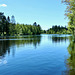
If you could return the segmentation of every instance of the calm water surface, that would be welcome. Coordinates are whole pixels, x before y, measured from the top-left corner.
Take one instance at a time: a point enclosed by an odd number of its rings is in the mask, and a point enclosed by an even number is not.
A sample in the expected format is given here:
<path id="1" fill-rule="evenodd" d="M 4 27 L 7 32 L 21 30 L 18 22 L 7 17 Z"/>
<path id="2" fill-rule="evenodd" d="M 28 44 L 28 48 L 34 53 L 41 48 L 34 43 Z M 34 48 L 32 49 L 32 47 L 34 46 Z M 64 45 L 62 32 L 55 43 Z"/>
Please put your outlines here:
<path id="1" fill-rule="evenodd" d="M 30 36 L 14 37 L 0 37 L 0 75 L 65 75 L 69 73 L 70 73 L 70 64 L 69 64 L 71 56 L 70 53 L 72 52 L 69 52 L 70 46 L 71 42 L 70 44 L 70 38 L 69 40 L 70 35 L 60 35 L 54 34 L 56 35 L 50 34 L 52 35 L 43 34 L 41 35 Z M 71 73 L 70 75 L 72 75 Z"/>

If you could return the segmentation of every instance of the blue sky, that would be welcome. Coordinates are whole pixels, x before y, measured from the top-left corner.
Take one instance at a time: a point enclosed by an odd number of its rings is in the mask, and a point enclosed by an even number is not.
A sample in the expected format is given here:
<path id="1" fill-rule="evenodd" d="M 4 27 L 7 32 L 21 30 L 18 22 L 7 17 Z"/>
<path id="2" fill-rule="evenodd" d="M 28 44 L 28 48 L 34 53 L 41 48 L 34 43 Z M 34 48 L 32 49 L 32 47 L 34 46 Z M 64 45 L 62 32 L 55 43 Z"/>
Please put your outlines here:
<path id="1" fill-rule="evenodd" d="M 46 29 L 48 29 L 53 25 L 63 25 L 63 26 L 67 25 L 68 20 L 63 18 L 65 18 L 65 14 L 64 16 L 66 8 L 66 6 L 65 5 L 61 3 L 61 0 L 0 0 L 0 12 L 5 12 L 3 13 L 7 16 L 10 16 L 10 18 L 13 14 L 15 17 L 16 22 L 22 24 L 20 23 L 24 24 L 22 23 L 27 24 L 34 24 L 32 23 L 36 22 L 41 25 L 42 29 L 48 30 Z"/>

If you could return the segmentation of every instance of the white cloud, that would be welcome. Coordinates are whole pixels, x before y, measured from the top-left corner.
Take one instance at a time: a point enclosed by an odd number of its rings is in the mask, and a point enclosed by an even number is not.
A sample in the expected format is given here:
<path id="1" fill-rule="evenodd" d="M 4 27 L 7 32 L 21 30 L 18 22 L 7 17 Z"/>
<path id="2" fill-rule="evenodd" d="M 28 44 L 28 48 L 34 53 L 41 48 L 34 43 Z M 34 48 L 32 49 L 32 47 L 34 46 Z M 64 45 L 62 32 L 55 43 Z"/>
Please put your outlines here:
<path id="1" fill-rule="evenodd" d="M 7 5 L 5 4 L 0 4 L 0 7 L 7 7 Z"/>

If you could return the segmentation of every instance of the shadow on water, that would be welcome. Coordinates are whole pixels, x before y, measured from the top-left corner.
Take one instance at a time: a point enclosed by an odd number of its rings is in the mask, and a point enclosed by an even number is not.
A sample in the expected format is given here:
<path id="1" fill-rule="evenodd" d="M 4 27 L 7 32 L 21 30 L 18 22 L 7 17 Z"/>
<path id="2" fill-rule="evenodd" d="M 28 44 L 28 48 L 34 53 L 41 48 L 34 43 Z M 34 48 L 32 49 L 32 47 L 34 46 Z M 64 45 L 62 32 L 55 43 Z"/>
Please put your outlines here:
<path id="1" fill-rule="evenodd" d="M 67 69 L 64 73 L 64 75 L 75 75 L 75 42 L 72 35 L 71 37 L 70 35 L 69 39 L 70 43 L 67 49 L 68 49 L 69 56 L 66 63 Z"/>
<path id="2" fill-rule="evenodd" d="M 33 44 L 33 45 L 36 49 L 37 45 L 39 45 L 41 41 L 41 36 L 24 36 L 22 37 L 0 37 L 0 60 L 1 58 L 2 60 L 3 56 L 4 58 L 6 53 L 10 54 L 10 47 L 13 47 L 13 51 L 12 52 L 14 53 L 12 53 L 14 56 L 15 52 L 14 46 L 16 45 L 18 47 L 21 45 L 26 45 Z"/>

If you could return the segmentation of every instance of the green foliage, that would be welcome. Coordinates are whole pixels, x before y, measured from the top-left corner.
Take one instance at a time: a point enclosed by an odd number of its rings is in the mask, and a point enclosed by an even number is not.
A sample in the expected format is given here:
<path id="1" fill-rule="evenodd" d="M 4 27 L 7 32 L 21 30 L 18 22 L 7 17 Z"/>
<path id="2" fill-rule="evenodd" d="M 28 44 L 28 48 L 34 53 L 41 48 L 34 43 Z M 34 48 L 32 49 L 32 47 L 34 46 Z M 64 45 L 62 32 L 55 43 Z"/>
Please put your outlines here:
<path id="1" fill-rule="evenodd" d="M 61 26 L 61 27 L 56 25 L 54 26 L 51 27 L 53 28 L 48 29 L 46 33 L 49 34 L 68 34 L 71 33 L 67 31 L 69 30 L 65 27 Z"/>
<path id="2" fill-rule="evenodd" d="M 41 34 L 41 29 L 40 25 L 28 25 L 20 24 L 10 23 L 10 17 L 8 16 L 6 20 L 6 17 L 3 15 L 5 14 L 0 12 L 0 35 L 4 35 L 2 36 L 6 35 L 10 35 L 12 36 L 16 35 L 14 36 L 21 35 L 35 35 L 39 34 L 37 35 Z M 36 23 L 36 22 L 35 21 L 35 23 Z"/>
<path id="3" fill-rule="evenodd" d="M 9 29 L 10 29 L 10 33 L 8 34 L 12 35 L 16 34 L 17 35 L 34 35 L 41 34 L 41 30 L 40 27 L 31 25 L 18 24 L 10 24 Z"/>
<path id="4" fill-rule="evenodd" d="M 66 11 L 66 15 L 68 18 L 69 19 L 68 26 L 69 31 L 75 36 L 75 0 L 62 0 L 67 6 Z"/>
<path id="5" fill-rule="evenodd" d="M 42 34 L 46 34 L 46 30 L 42 30 L 41 32 Z"/>

